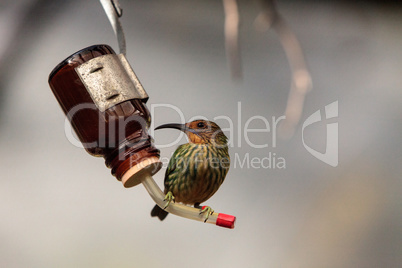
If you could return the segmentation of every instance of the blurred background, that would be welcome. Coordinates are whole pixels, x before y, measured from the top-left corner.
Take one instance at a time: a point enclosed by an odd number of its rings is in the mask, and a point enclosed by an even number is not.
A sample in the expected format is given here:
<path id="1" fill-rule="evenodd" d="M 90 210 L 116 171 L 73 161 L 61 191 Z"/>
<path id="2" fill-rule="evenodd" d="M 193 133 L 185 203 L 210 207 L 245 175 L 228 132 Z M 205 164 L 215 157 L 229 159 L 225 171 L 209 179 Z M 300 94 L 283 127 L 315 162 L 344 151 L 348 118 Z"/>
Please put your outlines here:
<path id="1" fill-rule="evenodd" d="M 92 157 L 69 142 L 65 134 L 63 114 L 47 83 L 48 75 L 56 65 L 72 53 L 94 44 L 109 44 L 118 52 L 116 39 L 99 1 L 2 0 L 0 4 L 0 214 L 0 267 L 357 267 L 400 267 L 402 263 L 402 152 L 401 148 L 402 126 L 402 6 L 396 1 L 278 1 L 278 9 L 299 40 L 312 78 L 313 90 L 307 94 L 299 125 L 291 139 L 273 141 L 274 131 L 250 133 L 247 138 L 254 144 L 268 144 L 267 148 L 255 148 L 245 141 L 244 131 L 246 121 L 254 116 L 266 117 L 270 123 L 284 114 L 291 84 L 291 71 L 283 48 L 275 31 L 256 31 L 255 20 L 263 7 L 259 1 L 238 1 L 240 18 L 239 41 L 243 74 L 243 81 L 233 81 L 225 54 L 224 11 L 221 1 L 172 0 L 120 1 L 124 11 L 122 21 L 127 41 L 127 57 L 151 98 L 147 105 L 152 110 L 154 125 L 180 121 L 178 112 L 158 105 L 167 104 L 177 107 L 187 120 L 201 116 L 211 119 L 226 116 L 233 120 L 231 155 L 231 169 L 222 187 L 207 203 L 216 211 L 237 216 L 236 228 L 230 230 L 169 215 L 163 223 L 149 215 L 154 203 L 142 185 L 127 190 L 110 173 L 102 159 Z M 306 150 L 302 141 L 302 123 L 311 115 L 338 100 L 339 116 L 310 125 L 304 132 L 304 142 L 316 151 L 325 152 L 327 123 L 339 123 L 339 166 L 333 167 L 317 159 Z M 270 154 L 285 160 L 285 168 L 239 165 L 247 156 L 261 160 Z M 158 147 L 174 141 L 180 133 L 172 130 L 153 133 Z M 184 138 L 176 145 L 161 149 L 161 157 L 168 159 L 179 144 L 187 142 Z M 257 129 L 266 127 L 262 120 L 253 120 L 247 127 Z M 154 177 L 159 185 L 163 185 L 164 168 Z M 229 121 L 217 118 L 216 122 L 223 128 L 230 128 Z"/>

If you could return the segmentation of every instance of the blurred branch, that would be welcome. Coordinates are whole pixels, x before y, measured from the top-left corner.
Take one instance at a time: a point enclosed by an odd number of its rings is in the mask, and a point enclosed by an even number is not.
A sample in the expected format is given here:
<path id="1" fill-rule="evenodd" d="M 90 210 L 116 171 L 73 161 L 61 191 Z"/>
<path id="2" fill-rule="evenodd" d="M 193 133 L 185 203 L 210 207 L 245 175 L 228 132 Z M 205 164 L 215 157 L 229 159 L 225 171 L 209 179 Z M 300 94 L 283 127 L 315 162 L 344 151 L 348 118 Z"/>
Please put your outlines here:
<path id="1" fill-rule="evenodd" d="M 238 6 L 236 0 L 223 0 L 223 4 L 225 16 L 225 24 L 224 28 L 225 34 L 225 44 L 226 54 L 230 68 L 232 77 L 234 79 L 242 79 L 242 72 L 238 41 L 239 17 Z"/>
<path id="2" fill-rule="evenodd" d="M 305 95 L 312 89 L 312 82 L 311 77 L 306 65 L 303 52 L 299 42 L 296 36 L 280 13 L 279 14 L 275 0 L 261 0 L 263 8 L 263 10 L 257 17 L 254 24 L 257 30 L 265 31 L 272 27 L 277 34 L 281 44 L 284 50 L 289 63 L 292 74 L 291 88 L 289 94 L 285 113 L 286 119 L 279 125 L 279 135 L 283 138 L 290 138 L 294 133 L 295 129 L 299 122 L 303 109 Z"/>

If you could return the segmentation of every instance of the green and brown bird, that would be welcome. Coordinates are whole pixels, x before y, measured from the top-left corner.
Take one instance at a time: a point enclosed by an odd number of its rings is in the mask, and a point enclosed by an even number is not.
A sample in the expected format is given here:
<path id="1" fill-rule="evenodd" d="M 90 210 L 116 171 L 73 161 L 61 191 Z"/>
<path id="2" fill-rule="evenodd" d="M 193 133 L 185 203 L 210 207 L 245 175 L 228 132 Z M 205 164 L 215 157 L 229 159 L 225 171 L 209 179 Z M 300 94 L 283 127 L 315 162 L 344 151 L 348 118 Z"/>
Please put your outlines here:
<path id="1" fill-rule="evenodd" d="M 228 151 L 227 138 L 217 124 L 213 122 L 204 120 L 197 120 L 184 124 L 166 124 L 158 127 L 154 130 L 165 128 L 172 128 L 181 130 L 187 135 L 189 142 L 178 147 L 171 158 L 166 171 L 164 182 L 165 189 L 164 191 L 167 204 L 165 208 L 173 201 L 184 203 L 201 209 L 200 213 L 205 213 L 206 217 L 205 222 L 214 211 L 208 206 L 201 208 L 200 203 L 204 202 L 213 196 L 223 182 L 230 166 L 230 159 Z M 169 213 L 156 205 L 151 212 L 151 216 L 156 216 L 162 221 Z"/>

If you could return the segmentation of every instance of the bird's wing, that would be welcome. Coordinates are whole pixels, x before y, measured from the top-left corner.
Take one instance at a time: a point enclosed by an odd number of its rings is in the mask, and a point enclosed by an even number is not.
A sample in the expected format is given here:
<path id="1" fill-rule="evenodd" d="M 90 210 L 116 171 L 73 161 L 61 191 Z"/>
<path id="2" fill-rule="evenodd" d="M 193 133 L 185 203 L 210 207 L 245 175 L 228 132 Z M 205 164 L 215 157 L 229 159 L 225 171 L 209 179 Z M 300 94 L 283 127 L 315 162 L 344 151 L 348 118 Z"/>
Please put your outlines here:
<path id="1" fill-rule="evenodd" d="M 179 170 L 177 169 L 178 162 L 183 161 L 183 154 L 185 150 L 185 144 L 179 146 L 174 153 L 170 159 L 168 166 L 166 171 L 164 180 L 165 192 L 169 190 L 172 183 L 177 177 Z"/>

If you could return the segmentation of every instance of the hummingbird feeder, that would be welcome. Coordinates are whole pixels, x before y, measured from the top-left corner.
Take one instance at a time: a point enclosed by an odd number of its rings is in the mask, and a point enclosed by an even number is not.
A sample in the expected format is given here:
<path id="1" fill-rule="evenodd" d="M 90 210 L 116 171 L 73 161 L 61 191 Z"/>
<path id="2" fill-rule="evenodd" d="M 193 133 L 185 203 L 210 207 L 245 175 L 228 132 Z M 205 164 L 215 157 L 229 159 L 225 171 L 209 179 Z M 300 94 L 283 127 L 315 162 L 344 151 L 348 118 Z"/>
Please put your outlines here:
<path id="1" fill-rule="evenodd" d="M 111 173 L 127 188 L 135 186 L 142 183 L 156 204 L 163 208 L 165 207 L 164 195 L 152 177 L 156 173 L 161 169 L 162 165 L 159 159 L 159 150 L 153 145 L 153 139 L 148 132 L 151 121 L 151 115 L 145 104 L 149 98 L 136 75 L 125 57 L 126 48 L 124 34 L 119 18 L 122 12 L 116 0 L 100 0 L 117 36 L 120 50 L 120 54 L 116 54 L 109 45 L 94 45 L 83 49 L 68 57 L 55 67 L 49 76 L 49 84 L 56 98 L 86 151 L 91 155 L 104 158 L 106 166 L 111 169 Z M 205 221 L 198 209 L 179 204 L 173 203 L 164 210 L 179 216 L 200 221 Z M 228 228 L 234 228 L 236 217 L 221 213 L 213 213 L 206 222 Z"/>

